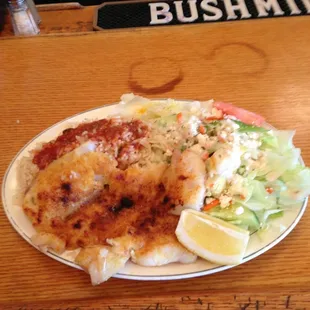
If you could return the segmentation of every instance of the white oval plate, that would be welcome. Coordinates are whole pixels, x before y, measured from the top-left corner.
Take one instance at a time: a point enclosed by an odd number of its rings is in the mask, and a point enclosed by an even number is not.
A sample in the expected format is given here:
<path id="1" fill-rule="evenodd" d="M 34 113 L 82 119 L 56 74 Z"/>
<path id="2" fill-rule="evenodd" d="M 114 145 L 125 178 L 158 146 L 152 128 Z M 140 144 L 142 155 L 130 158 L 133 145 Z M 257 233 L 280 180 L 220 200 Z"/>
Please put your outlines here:
<path id="1" fill-rule="evenodd" d="M 35 232 L 30 222 L 24 213 L 21 206 L 22 204 L 21 199 L 15 199 L 18 195 L 18 182 L 17 171 L 19 159 L 29 155 L 29 151 L 35 148 L 38 143 L 49 141 L 58 136 L 63 130 L 87 119 L 92 120 L 109 116 L 118 113 L 118 106 L 115 104 L 96 108 L 76 115 L 59 122 L 42 132 L 25 145 L 17 154 L 9 166 L 4 177 L 2 188 L 2 198 L 4 209 L 9 220 L 17 232 L 30 244 L 38 249 L 31 241 L 30 238 Z M 175 263 L 159 267 L 144 267 L 136 265 L 130 262 L 117 274 L 114 277 L 118 278 L 140 280 L 168 280 L 189 278 L 211 274 L 234 267 L 235 266 L 221 266 L 213 264 L 199 258 L 195 263 L 189 264 L 179 264 Z M 303 203 L 285 212 L 283 217 L 273 221 L 273 228 L 264 234 L 263 238 L 255 234 L 251 236 L 243 262 L 246 262 L 264 253 L 277 244 L 289 234 L 297 224 L 306 209 L 307 203 L 307 198 Z M 44 253 L 52 258 L 77 269 L 82 268 L 73 262 L 78 251 L 67 251 L 61 255 L 49 251 Z M 191 101 L 185 101 L 190 104 Z"/>

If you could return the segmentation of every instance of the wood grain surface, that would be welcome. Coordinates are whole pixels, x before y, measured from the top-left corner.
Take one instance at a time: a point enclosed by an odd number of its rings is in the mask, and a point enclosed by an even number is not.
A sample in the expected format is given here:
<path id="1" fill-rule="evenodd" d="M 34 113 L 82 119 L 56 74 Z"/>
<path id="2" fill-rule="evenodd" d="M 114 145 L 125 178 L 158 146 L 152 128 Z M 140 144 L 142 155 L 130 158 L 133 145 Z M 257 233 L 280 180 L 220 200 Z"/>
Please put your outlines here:
<path id="1" fill-rule="evenodd" d="M 310 17 L 291 17 L 287 18 L 232 22 L 198 25 L 125 30 L 86 34 L 45 36 L 21 39 L 5 39 L 0 41 L 0 153 L 0 172 L 1 178 L 12 158 L 25 143 L 45 128 L 64 118 L 93 107 L 117 101 L 121 93 L 132 92 L 151 97 L 170 97 L 189 99 L 206 99 L 211 98 L 228 101 L 266 116 L 268 121 L 278 128 L 297 129 L 295 144 L 300 147 L 306 164 L 310 165 L 309 133 L 310 129 Z M 57 262 L 37 251 L 28 244 L 12 229 L 1 207 L 0 212 L 1 239 L 0 243 L 0 309 L 180 309 L 310 309 L 310 251 L 309 247 L 310 231 L 310 214 L 308 210 L 292 233 L 278 245 L 260 257 L 230 270 L 208 276 L 180 281 L 144 282 L 114 279 L 95 287 L 91 287 L 88 275 Z M 185 306 L 181 299 L 187 296 L 196 301 Z M 257 306 L 256 300 L 266 302 Z M 204 302 L 201 306 L 198 297 Z"/>
<path id="2" fill-rule="evenodd" d="M 113 297 L 109 298 L 72 300 L 33 302 L 31 305 L 23 302 L 3 303 L 1 310 L 28 310 L 32 309 L 39 310 L 97 310 L 101 309 L 114 310 L 186 310 L 190 309 L 201 310 L 213 310 L 220 309 L 229 310 L 233 309 L 244 310 L 253 310 L 288 309 L 303 310 L 308 309 L 310 297 L 310 293 L 306 291 L 301 291 L 287 294 L 284 292 L 272 293 L 268 292 L 262 293 L 235 293 L 207 292 L 203 291 L 191 293 L 187 295 L 176 293 L 168 294 L 153 294 L 141 297 L 133 297 L 117 298 Z"/>

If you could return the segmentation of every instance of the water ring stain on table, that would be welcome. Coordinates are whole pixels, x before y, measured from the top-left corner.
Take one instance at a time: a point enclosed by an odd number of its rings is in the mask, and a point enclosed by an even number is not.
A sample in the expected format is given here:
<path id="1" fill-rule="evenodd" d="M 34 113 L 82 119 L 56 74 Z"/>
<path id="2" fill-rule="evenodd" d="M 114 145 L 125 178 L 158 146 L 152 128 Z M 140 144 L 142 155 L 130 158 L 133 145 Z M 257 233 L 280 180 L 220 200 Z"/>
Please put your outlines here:
<path id="1" fill-rule="evenodd" d="M 226 74 L 246 74 L 250 75 L 263 73 L 267 69 L 268 65 L 268 59 L 266 53 L 261 49 L 251 44 L 244 42 L 230 42 L 232 43 L 222 44 L 214 47 L 211 52 L 204 56 L 207 60 L 211 60 L 219 70 L 223 71 Z M 231 61 L 227 61 L 228 58 Z"/>
<path id="2" fill-rule="evenodd" d="M 157 57 L 134 63 L 131 65 L 130 70 L 128 83 L 130 88 L 135 92 L 143 93 L 148 94 L 156 94 L 165 93 L 170 91 L 174 89 L 178 84 L 182 82 L 183 78 L 183 73 L 181 68 L 178 62 L 172 59 L 164 57 Z"/>

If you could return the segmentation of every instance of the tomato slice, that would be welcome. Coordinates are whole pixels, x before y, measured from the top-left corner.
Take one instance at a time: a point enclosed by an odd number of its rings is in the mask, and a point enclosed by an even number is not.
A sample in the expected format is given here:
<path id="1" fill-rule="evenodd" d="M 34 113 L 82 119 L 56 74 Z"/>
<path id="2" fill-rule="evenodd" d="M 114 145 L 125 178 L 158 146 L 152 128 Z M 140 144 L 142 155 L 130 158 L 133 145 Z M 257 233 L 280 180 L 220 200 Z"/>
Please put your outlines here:
<path id="1" fill-rule="evenodd" d="M 239 120 L 247 124 L 255 125 L 257 126 L 261 126 L 265 121 L 265 119 L 261 116 L 252 112 L 246 110 L 241 108 L 236 107 L 231 104 L 222 102 L 215 102 L 214 101 L 213 106 L 219 110 L 220 110 L 225 114 L 234 116 Z"/>

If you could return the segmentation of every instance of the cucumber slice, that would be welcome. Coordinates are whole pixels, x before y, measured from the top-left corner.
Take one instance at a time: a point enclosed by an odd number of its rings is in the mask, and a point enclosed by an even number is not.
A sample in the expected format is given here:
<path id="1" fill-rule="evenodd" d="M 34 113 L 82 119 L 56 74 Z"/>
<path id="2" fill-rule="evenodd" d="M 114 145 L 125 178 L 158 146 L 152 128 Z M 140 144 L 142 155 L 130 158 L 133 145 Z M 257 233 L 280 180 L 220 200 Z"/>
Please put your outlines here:
<path id="1" fill-rule="evenodd" d="M 236 226 L 243 227 L 247 227 L 250 232 L 254 232 L 260 228 L 260 223 L 258 218 L 254 212 L 247 208 L 238 204 L 234 204 L 226 208 L 222 208 L 219 206 L 213 208 L 206 212 L 209 214 L 214 217 L 219 218 L 228 222 L 234 223 Z M 243 213 L 239 214 L 238 215 L 239 208 L 238 210 L 239 207 L 243 208 Z"/>

